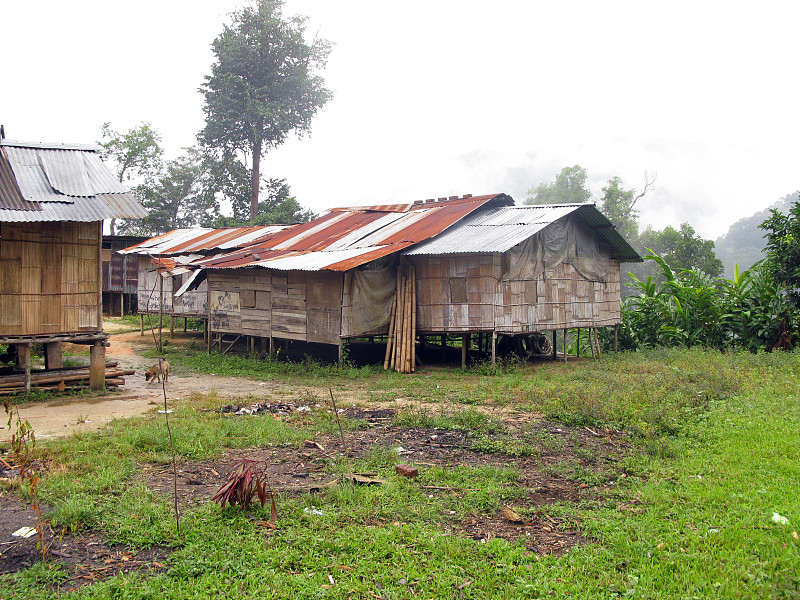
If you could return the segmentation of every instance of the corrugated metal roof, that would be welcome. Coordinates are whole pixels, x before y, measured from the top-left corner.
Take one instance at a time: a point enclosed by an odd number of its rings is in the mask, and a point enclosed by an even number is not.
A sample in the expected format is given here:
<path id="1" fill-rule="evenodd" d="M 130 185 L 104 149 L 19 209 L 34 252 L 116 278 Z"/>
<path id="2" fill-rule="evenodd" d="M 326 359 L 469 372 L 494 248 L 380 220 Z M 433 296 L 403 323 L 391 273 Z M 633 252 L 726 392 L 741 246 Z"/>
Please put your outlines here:
<path id="1" fill-rule="evenodd" d="M 550 225 L 561 219 L 573 214 L 584 220 L 612 249 L 612 258 L 628 262 L 641 262 L 641 258 L 616 230 L 609 220 L 592 204 L 572 204 L 570 205 L 550 205 L 507 207 L 491 209 L 472 216 L 457 224 L 443 233 L 404 252 L 407 255 L 424 255 L 505 252 Z"/>
<path id="2" fill-rule="evenodd" d="M 118 251 L 122 254 L 142 254 L 158 256 L 172 256 L 176 255 L 238 248 L 270 235 L 292 227 L 288 225 L 269 225 L 267 226 L 256 226 L 210 229 L 212 228 L 187 228 L 173 230 L 165 234 L 151 238 L 140 243 Z"/>
<path id="3" fill-rule="evenodd" d="M 3 156 L 0 160 L 0 178 L 5 200 L 0 203 L 0 221 L 95 221 L 110 218 L 140 218 L 146 216 L 146 212 L 136 199 L 114 177 L 100 159 L 98 146 L 46 144 L 1 140 Z M 22 205 L 17 198 L 14 203 L 5 194 L 13 180 L 23 200 Z M 6 160 L 9 170 L 5 171 L 1 164 Z"/>
<path id="4" fill-rule="evenodd" d="M 477 197 L 467 197 L 430 203 L 338 208 L 315 220 L 269 236 L 256 242 L 245 249 L 213 257 L 195 264 L 209 268 L 237 268 L 251 266 L 261 266 L 283 270 L 323 270 L 345 271 L 376 259 L 402 250 L 438 234 L 481 207 L 513 205 L 513 200 L 505 194 L 493 194 Z"/>
<path id="5" fill-rule="evenodd" d="M 5 149 L 0 146 L 0 209 L 35 211 L 42 210 L 38 203 L 26 201 L 22 195 L 15 176 L 11 168 Z"/>

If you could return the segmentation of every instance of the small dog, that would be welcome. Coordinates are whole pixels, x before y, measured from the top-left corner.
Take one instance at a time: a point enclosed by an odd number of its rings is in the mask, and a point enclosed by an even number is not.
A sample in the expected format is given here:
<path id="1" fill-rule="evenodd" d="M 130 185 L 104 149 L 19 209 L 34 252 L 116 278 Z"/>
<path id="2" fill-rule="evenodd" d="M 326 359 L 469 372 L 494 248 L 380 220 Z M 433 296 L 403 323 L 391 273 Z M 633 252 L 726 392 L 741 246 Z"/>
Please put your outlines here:
<path id="1" fill-rule="evenodd" d="M 168 381 L 169 367 L 169 363 L 165 360 L 161 360 L 150 368 L 146 373 L 146 381 L 149 382 L 161 381 L 162 375 L 164 384 Z"/>

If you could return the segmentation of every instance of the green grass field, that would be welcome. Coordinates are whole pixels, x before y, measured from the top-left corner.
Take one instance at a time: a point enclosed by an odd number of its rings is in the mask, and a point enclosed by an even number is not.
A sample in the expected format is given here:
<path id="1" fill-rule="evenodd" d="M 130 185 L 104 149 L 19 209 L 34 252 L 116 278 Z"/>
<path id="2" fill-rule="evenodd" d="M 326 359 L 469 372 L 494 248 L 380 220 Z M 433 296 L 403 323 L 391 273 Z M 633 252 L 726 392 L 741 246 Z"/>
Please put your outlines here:
<path id="1" fill-rule="evenodd" d="M 437 406 L 433 409 L 401 411 L 394 422 L 399 431 L 456 432 L 472 445 L 453 449 L 464 460 L 451 466 L 419 463 L 420 478 L 408 480 L 394 473 L 396 462 L 414 462 L 414 455 L 400 457 L 392 445 L 375 444 L 350 456 L 332 455 L 317 464 L 332 480 L 351 471 L 376 473 L 386 483 L 376 486 L 339 485 L 318 493 L 279 493 L 277 527 L 268 527 L 269 506 L 241 511 L 205 501 L 184 506 L 179 536 L 168 496 L 150 488 L 141 470 L 169 465 L 170 447 L 162 415 L 116 422 L 98 433 L 38 444 L 34 454 L 44 468 L 38 492 L 49 507 L 48 521 L 68 537 L 91 533 L 136 552 L 153 547 L 162 549 L 161 567 L 81 581 L 55 557 L 0 577 L 1 598 L 608 598 L 677 599 L 700 598 L 800 598 L 800 353 L 730 354 L 698 351 L 661 350 L 604 356 L 602 362 L 513 366 L 495 376 L 479 371 L 422 371 L 409 378 L 368 368 L 286 367 L 245 359 L 171 354 L 169 359 L 183 368 L 320 386 L 318 397 L 363 385 L 375 401 L 401 396 Z M 178 401 L 170 420 L 180 465 L 209 464 L 230 448 L 270 451 L 276 458 L 297 454 L 307 439 L 336 440 L 339 424 L 324 408 L 308 416 L 227 418 L 213 411 L 221 402 L 211 395 Z M 523 539 L 464 535 L 463 524 L 493 520 L 505 504 L 517 508 L 535 536 L 537 527 L 576 532 L 582 541 L 559 552 L 537 552 Z M 527 481 L 540 475 L 560 482 L 575 493 L 557 502 L 533 505 Z M 363 423 L 345 419 L 348 437 L 370 434 Z M 25 492 L 7 484 L 2 497 Z M 550 429 L 536 428 L 543 415 Z"/>

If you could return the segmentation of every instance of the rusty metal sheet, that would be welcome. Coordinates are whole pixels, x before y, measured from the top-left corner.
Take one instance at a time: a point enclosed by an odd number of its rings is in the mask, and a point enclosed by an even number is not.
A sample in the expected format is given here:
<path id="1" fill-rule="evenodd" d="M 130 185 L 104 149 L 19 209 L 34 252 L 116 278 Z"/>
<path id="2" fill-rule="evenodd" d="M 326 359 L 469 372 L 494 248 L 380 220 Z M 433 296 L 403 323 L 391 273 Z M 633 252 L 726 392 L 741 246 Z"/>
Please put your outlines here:
<path id="1" fill-rule="evenodd" d="M 175 255 L 195 252 L 209 252 L 234 248 L 250 244 L 254 240 L 293 227 L 285 225 L 271 225 L 269 226 L 255 226 L 211 229 L 207 228 L 191 228 L 177 229 L 117 251 L 122 254 Z"/>
<path id="2" fill-rule="evenodd" d="M 248 248 L 199 262 L 199 266 L 210 268 L 237 268 L 247 266 L 262 266 L 283 270 L 325 270 L 344 271 L 401 250 L 439 234 L 474 211 L 484 207 L 513 205 L 513 200 L 505 194 L 493 194 L 482 196 L 395 205 L 338 208 L 315 220 L 258 240 Z"/>

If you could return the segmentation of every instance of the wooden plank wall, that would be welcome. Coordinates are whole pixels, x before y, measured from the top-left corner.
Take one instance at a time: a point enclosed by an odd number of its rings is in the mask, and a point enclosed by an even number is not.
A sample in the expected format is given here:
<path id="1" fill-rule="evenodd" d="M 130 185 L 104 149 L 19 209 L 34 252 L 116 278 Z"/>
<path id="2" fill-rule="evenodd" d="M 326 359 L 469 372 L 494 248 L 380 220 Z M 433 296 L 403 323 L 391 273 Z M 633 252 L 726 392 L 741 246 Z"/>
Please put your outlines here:
<path id="1" fill-rule="evenodd" d="M 172 296 L 172 315 L 182 317 L 206 317 L 208 313 L 208 307 L 207 303 L 208 295 L 208 286 L 207 281 L 202 281 L 196 290 L 184 292 L 180 297 Z M 193 274 L 193 272 L 189 272 L 172 277 L 172 289 L 176 292 L 184 285 Z"/>
<path id="2" fill-rule="evenodd" d="M 82 223 L 72 222 L 45 222 L 39 223 L 2 223 L 0 233 L 0 335 L 30 335 L 93 331 L 100 331 L 98 321 L 100 308 L 98 300 L 100 243 L 100 229 L 97 222 Z"/>
<path id="3" fill-rule="evenodd" d="M 333 344 L 338 344 L 341 326 L 341 305 L 343 274 L 334 272 L 274 271 L 262 268 L 251 269 L 210 270 L 208 276 L 211 331 Z"/>
<path id="4" fill-rule="evenodd" d="M 496 254 L 415 257 L 413 261 L 416 267 L 417 311 L 417 332 L 485 331 L 494 329 L 494 310 L 496 291 L 502 273 L 501 254 Z"/>
<path id="5" fill-rule="evenodd" d="M 150 257 L 139 255 L 138 290 L 137 300 L 138 312 L 142 314 L 159 314 L 160 310 L 166 315 L 173 314 L 173 277 L 163 278 L 163 282 L 159 283 L 160 275 L 156 272 L 157 267 L 151 261 Z M 159 306 L 159 289 L 163 289 L 161 310 Z M 158 287 L 163 284 L 163 288 Z"/>

